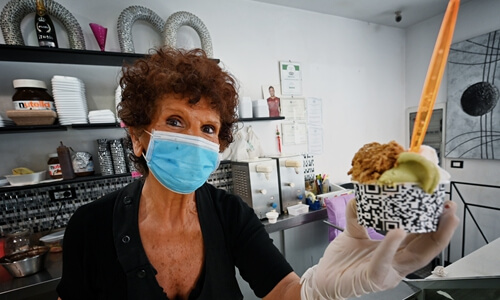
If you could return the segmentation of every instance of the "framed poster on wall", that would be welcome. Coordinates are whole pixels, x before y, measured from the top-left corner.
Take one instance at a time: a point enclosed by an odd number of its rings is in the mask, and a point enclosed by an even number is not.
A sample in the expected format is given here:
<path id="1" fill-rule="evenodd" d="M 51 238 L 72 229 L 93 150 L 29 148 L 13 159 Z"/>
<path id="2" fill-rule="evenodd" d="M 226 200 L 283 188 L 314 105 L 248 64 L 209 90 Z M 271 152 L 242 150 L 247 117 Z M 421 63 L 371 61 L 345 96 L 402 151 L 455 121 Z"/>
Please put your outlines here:
<path id="1" fill-rule="evenodd" d="M 302 95 L 302 72 L 301 68 L 300 63 L 296 62 L 286 61 L 280 61 L 279 65 L 280 65 L 281 92 L 282 95 L 293 96 Z"/>
<path id="2" fill-rule="evenodd" d="M 429 125 L 427 129 L 423 144 L 434 148 L 438 156 L 439 160 L 439 165 L 442 166 L 442 162 L 444 158 L 445 136 L 445 122 L 446 118 L 445 111 L 446 103 L 436 103 L 435 105 Z M 418 107 L 412 107 L 407 109 L 406 128 L 407 135 L 406 142 L 407 148 L 409 148 L 413 131 L 415 121 Z"/>
<path id="3" fill-rule="evenodd" d="M 287 121 L 306 121 L 306 103 L 304 98 L 281 98 L 281 116 L 284 116 Z"/>

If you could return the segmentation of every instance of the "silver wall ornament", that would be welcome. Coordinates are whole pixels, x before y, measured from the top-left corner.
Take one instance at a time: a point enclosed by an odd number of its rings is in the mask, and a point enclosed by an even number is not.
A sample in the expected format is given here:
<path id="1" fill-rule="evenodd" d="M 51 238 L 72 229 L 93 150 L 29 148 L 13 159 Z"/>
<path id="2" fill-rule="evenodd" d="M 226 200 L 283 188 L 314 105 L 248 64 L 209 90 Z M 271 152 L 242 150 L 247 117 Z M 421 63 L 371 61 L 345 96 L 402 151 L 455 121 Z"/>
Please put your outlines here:
<path id="1" fill-rule="evenodd" d="M 145 7 L 139 6 L 130 6 L 123 10 L 119 16 L 117 26 L 118 36 L 121 52 L 126 53 L 135 53 L 134 46 L 132 38 L 132 27 L 135 21 L 142 20 L 147 22 L 151 24 L 157 32 L 161 34 L 163 31 L 165 23 L 163 19 L 159 17 L 156 13 L 149 9 Z"/>
<path id="2" fill-rule="evenodd" d="M 164 41 L 164 45 L 172 47 L 176 47 L 177 32 L 181 26 L 189 26 L 193 28 L 198 34 L 200 38 L 202 48 L 206 53 L 208 57 L 213 57 L 213 51 L 211 38 L 207 28 L 203 22 L 195 15 L 191 13 L 183 11 L 181 11 L 173 14 L 168 18 L 165 24 L 165 28 L 163 34 Z"/>
<path id="3" fill-rule="evenodd" d="M 10 0 L 4 7 L 0 15 L 0 25 L 4 38 L 6 44 L 11 45 L 25 45 L 21 31 L 21 22 L 27 14 L 36 12 L 36 0 Z M 57 19 L 62 23 L 66 30 L 68 35 L 70 48 L 73 49 L 85 50 L 85 43 L 82 30 L 76 18 L 64 7 L 55 1 L 49 0 L 43 0 L 48 14 Z"/>

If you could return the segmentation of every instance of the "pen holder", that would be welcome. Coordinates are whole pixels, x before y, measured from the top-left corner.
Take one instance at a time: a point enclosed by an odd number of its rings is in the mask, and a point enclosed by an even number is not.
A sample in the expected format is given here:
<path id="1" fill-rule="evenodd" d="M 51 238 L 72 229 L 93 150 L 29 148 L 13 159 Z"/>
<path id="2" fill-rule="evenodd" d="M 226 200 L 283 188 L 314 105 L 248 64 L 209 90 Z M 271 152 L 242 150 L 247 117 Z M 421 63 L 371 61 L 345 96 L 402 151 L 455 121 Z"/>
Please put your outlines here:
<path id="1" fill-rule="evenodd" d="M 320 201 L 318 200 L 314 201 L 309 198 L 306 198 L 306 204 L 309 205 L 309 209 L 312 211 L 318 210 L 321 209 L 322 206 Z"/>

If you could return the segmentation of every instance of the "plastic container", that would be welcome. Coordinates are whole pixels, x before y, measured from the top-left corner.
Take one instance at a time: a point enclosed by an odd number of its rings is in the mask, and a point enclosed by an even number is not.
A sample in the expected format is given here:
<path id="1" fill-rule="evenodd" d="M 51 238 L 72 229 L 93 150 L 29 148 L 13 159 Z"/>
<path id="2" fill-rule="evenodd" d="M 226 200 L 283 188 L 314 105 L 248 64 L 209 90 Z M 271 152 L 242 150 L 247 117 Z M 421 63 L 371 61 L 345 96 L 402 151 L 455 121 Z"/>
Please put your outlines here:
<path id="1" fill-rule="evenodd" d="M 49 252 L 61 252 L 63 249 L 63 240 L 65 232 L 65 230 L 54 232 L 52 233 L 44 236 L 39 239 L 46 246 L 50 248 Z"/>
<path id="2" fill-rule="evenodd" d="M 274 210 L 271 211 L 266 213 L 266 216 L 269 222 L 270 223 L 272 224 L 277 222 L 277 219 L 279 215 L 279 213 Z"/>
<path id="3" fill-rule="evenodd" d="M 5 175 L 6 179 L 7 179 L 11 186 L 19 186 L 32 184 L 36 184 L 45 179 L 45 177 L 46 171 L 39 171 L 41 172 L 30 173 L 32 174 L 16 175 Z"/>
<path id="4" fill-rule="evenodd" d="M 12 97 L 13 102 L 16 110 L 51 110 L 55 112 L 56 108 L 52 97 L 47 91 L 47 87 L 45 82 L 39 80 L 29 79 L 13 79 L 13 85 L 16 90 L 15 94 Z"/>
<path id="5" fill-rule="evenodd" d="M 289 215 L 294 216 L 295 216 L 306 213 L 309 211 L 309 205 L 303 204 L 299 204 L 291 206 L 290 206 L 287 208 Z"/>

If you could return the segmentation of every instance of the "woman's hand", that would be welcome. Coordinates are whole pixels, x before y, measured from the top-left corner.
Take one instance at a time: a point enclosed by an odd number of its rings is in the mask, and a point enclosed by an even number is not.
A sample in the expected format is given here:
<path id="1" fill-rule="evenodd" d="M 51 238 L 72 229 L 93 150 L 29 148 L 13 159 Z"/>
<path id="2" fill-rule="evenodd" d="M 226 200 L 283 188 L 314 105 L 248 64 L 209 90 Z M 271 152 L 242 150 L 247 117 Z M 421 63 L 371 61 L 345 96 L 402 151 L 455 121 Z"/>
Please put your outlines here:
<path id="1" fill-rule="evenodd" d="M 456 209 L 456 203 L 447 201 L 436 232 L 421 234 L 407 234 L 401 229 L 390 230 L 382 241 L 370 240 L 365 228 L 358 224 L 356 213 L 356 203 L 354 198 L 349 203 L 346 209 L 347 226 L 345 231 L 330 243 L 319 263 L 305 272 L 301 279 L 302 286 L 301 291 L 301 300 L 322 299 L 341 299 L 394 288 L 407 275 L 425 266 L 447 246 L 459 221 L 455 215 Z"/>

